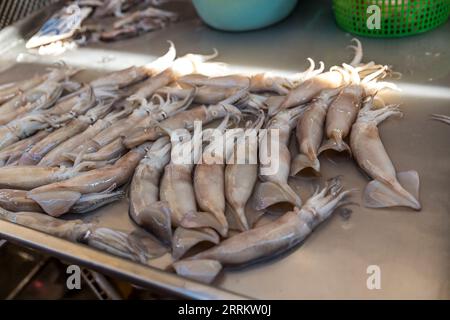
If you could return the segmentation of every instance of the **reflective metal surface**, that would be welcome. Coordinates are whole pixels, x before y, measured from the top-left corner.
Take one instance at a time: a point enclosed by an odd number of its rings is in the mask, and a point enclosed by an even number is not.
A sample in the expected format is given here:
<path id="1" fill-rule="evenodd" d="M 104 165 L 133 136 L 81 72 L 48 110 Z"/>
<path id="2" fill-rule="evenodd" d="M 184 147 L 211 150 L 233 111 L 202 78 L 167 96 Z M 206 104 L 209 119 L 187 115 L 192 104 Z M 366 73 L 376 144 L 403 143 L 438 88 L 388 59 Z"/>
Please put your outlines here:
<path id="1" fill-rule="evenodd" d="M 382 96 L 387 102 L 401 103 L 405 116 L 401 119 L 390 119 L 380 125 L 380 133 L 385 146 L 398 171 L 417 170 L 420 176 L 420 198 L 423 208 L 419 213 L 401 208 L 376 210 L 353 205 L 350 219 L 343 219 L 338 213 L 317 229 L 301 246 L 276 259 L 239 269 L 228 270 L 213 284 L 213 288 L 188 282 L 162 271 L 151 269 L 32 231 L 0 221 L 0 234 L 104 272 L 120 274 L 142 285 L 151 285 L 194 298 L 235 297 L 214 288 L 226 289 L 244 295 L 258 298 L 291 299 L 331 298 L 450 299 L 450 126 L 429 120 L 430 113 L 450 114 L 450 22 L 438 29 L 423 35 L 400 39 L 361 39 L 364 47 L 364 61 L 374 60 L 391 66 L 403 76 L 397 83 L 404 92 Z M 23 78 L 62 58 L 66 63 L 86 68 L 77 79 L 88 80 L 100 72 L 148 62 L 165 52 L 167 45 L 166 40 L 173 40 L 180 54 L 191 52 L 211 52 L 213 47 L 220 51 L 220 60 L 229 63 L 231 68 L 240 71 L 271 70 L 282 73 L 299 72 L 307 67 L 306 57 L 324 61 L 327 66 L 349 61 L 351 54 L 347 47 L 352 37 L 335 26 L 329 1 L 300 1 L 294 13 L 284 21 L 267 29 L 243 33 L 225 33 L 209 29 L 197 19 L 190 18 L 192 11 L 187 10 L 185 20 L 164 30 L 121 42 L 91 45 L 58 57 L 35 57 L 25 52 L 22 38 L 40 25 L 27 21 L 19 28 L 6 28 L 0 38 L 4 51 L 1 56 L 0 69 L 10 69 L 0 75 L 0 83 Z M 349 158 L 321 158 L 324 178 L 342 174 L 346 187 L 362 190 L 369 181 Z M 103 225 L 130 229 L 134 228 L 127 215 L 127 205 L 123 202 L 108 206 L 93 214 L 87 214 L 82 219 L 99 221 Z M 366 285 L 369 265 L 378 265 L 381 270 L 381 290 L 369 290 Z M 355 202 L 360 203 L 361 191 L 354 196 Z M 178 8 L 189 8 L 186 3 L 177 4 Z M 165 266 L 165 262 L 157 261 L 156 265 Z"/>

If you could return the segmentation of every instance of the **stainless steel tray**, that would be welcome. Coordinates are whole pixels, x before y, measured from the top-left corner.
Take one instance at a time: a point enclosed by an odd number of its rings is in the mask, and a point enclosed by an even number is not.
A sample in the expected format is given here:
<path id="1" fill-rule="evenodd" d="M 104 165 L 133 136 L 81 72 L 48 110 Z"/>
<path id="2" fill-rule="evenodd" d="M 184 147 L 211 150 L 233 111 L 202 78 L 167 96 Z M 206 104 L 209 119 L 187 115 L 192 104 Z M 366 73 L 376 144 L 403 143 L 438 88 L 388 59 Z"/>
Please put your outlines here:
<path id="1" fill-rule="evenodd" d="M 0 235 L 61 257 L 101 271 L 115 274 L 143 286 L 152 286 L 193 298 L 236 298 L 231 292 L 255 298 L 294 299 L 363 298 L 450 299 L 450 127 L 428 119 L 431 113 L 450 114 L 450 22 L 436 30 L 419 36 L 393 40 L 362 39 L 365 53 L 365 61 L 373 60 L 391 65 L 404 76 L 396 83 L 404 90 L 399 94 L 384 95 L 387 102 L 401 103 L 405 114 L 404 119 L 391 119 L 380 125 L 382 139 L 398 171 L 414 169 L 419 172 L 421 183 L 420 198 L 423 208 L 419 213 L 404 209 L 373 210 L 358 206 L 353 206 L 351 218 L 346 220 L 336 215 L 317 229 L 302 246 L 276 259 L 243 268 L 228 270 L 211 286 L 200 285 L 156 269 L 167 264 L 166 257 L 154 262 L 156 268 L 142 266 L 31 230 L 0 221 Z M 346 48 L 352 37 L 336 27 L 332 15 L 330 1 L 312 1 L 308 3 L 301 2 L 294 13 L 286 20 L 267 29 L 243 33 L 226 33 L 213 30 L 205 26 L 197 19 L 188 3 L 174 3 L 175 8 L 184 12 L 184 20 L 166 29 L 121 42 L 91 45 L 56 57 L 35 57 L 25 52 L 23 39 L 29 37 L 52 11 L 47 10 L 0 32 L 0 69 L 9 69 L 0 75 L 0 83 L 24 78 L 58 60 L 87 69 L 76 77 L 80 80 L 88 80 L 100 73 L 150 61 L 165 52 L 168 40 L 173 40 L 180 54 L 191 52 L 211 52 L 213 47 L 220 51 L 220 60 L 229 63 L 231 68 L 237 71 L 272 71 L 282 73 L 292 73 L 306 68 L 306 57 L 324 61 L 327 66 L 348 61 L 351 55 Z M 351 160 L 342 158 L 332 159 L 321 157 L 324 178 L 342 174 L 346 186 L 363 189 L 368 180 Z M 130 230 L 134 228 L 127 215 L 126 201 L 108 206 L 82 217 L 86 220 L 97 220 L 100 224 Z M 368 276 L 366 272 L 368 265 L 378 265 L 381 269 L 381 290 L 369 290 L 365 284 Z M 360 204 L 360 193 L 353 198 Z"/>

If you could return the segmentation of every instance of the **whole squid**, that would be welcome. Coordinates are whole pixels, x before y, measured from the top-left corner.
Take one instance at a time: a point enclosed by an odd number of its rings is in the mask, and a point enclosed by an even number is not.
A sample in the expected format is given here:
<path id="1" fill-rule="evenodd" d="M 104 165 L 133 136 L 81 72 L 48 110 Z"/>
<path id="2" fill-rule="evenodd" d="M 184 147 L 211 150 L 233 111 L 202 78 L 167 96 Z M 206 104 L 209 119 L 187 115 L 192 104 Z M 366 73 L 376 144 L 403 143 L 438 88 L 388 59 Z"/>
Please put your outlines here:
<path id="1" fill-rule="evenodd" d="M 86 130 L 74 136 L 63 142 L 49 152 L 39 161 L 38 166 L 55 166 L 64 163 L 68 160 L 65 154 L 69 153 L 87 141 L 93 138 L 99 133 L 109 127 L 114 123 L 119 120 L 128 115 L 130 109 L 126 109 L 117 112 L 113 112 L 106 116 L 105 118 L 97 120 L 94 124 L 90 125 Z"/>
<path id="2" fill-rule="evenodd" d="M 86 115 L 82 115 L 75 119 L 74 119 L 64 126 L 56 130 L 43 139 L 22 155 L 19 161 L 19 165 L 33 165 L 39 163 L 46 154 L 63 142 L 85 130 L 92 124 L 105 115 L 111 108 L 113 101 L 105 103 L 101 103 L 87 112 Z"/>
<path id="3" fill-rule="evenodd" d="M 246 132 L 237 142 L 232 154 L 230 156 L 225 169 L 225 197 L 235 221 L 240 231 L 244 231 L 249 229 L 249 224 L 246 217 L 245 210 L 246 204 L 253 192 L 258 175 L 258 166 L 257 162 L 258 150 L 258 135 L 257 131 L 261 128 L 265 119 L 264 111 L 260 110 L 258 118 L 250 128 L 249 134 Z M 245 156 L 242 158 L 242 153 Z"/>
<path id="4" fill-rule="evenodd" d="M 80 166 L 68 168 L 64 167 L 48 167 L 26 166 L 8 166 L 0 168 L 0 188 L 18 189 L 23 190 L 28 190 L 53 183 L 59 181 L 65 180 L 75 176 L 79 173 L 83 166 Z"/>
<path id="5" fill-rule="evenodd" d="M 126 183 L 132 175 L 137 165 L 144 156 L 149 145 L 145 144 L 131 150 L 112 165 L 108 165 L 100 168 L 82 173 L 70 179 L 64 181 L 48 184 L 32 190 L 28 192 L 27 196 L 37 202 L 44 210 L 48 214 L 56 217 L 61 215 L 70 211 L 71 207 L 80 199 L 82 195 L 92 193 L 98 193 L 109 189 L 113 186 L 118 187 Z M 44 167 L 35 167 L 39 169 Z"/>
<path id="6" fill-rule="evenodd" d="M 319 148 L 322 141 L 324 125 L 328 108 L 330 104 L 338 93 L 340 89 L 325 89 L 309 104 L 306 110 L 300 118 L 298 119 L 296 127 L 296 135 L 299 149 L 299 153 L 292 161 L 290 172 L 290 176 L 294 176 L 306 168 L 312 168 L 316 173 L 320 173 L 320 163 L 317 157 Z"/>
<path id="7" fill-rule="evenodd" d="M 302 82 L 288 93 L 283 101 L 280 105 L 275 108 L 269 110 L 270 114 L 268 115 L 273 115 L 281 110 L 293 107 L 310 102 L 313 98 L 319 94 L 322 90 L 327 89 L 331 89 L 339 87 L 345 84 L 345 76 L 338 70 L 330 70 L 330 71 L 318 74 L 309 78 Z"/>
<path id="8" fill-rule="evenodd" d="M 242 89 L 237 87 L 226 88 L 210 86 L 202 86 L 197 88 L 196 94 L 193 102 L 200 104 L 216 104 L 238 93 Z M 184 88 L 174 87 L 164 87 L 158 90 L 158 93 L 173 96 L 182 99 L 186 97 L 190 92 L 190 88 Z"/>
<path id="9" fill-rule="evenodd" d="M 264 182 L 257 184 L 255 191 L 255 201 L 256 199 L 255 209 L 260 210 L 264 209 L 274 204 L 282 202 L 288 202 L 296 206 L 300 207 L 302 203 L 301 199 L 288 184 L 288 179 L 290 171 L 291 156 L 288 147 L 290 133 L 294 127 L 298 118 L 305 110 L 305 106 L 299 106 L 294 108 L 281 111 L 272 118 L 266 126 L 267 131 L 260 136 L 259 151 L 260 163 L 270 155 L 270 166 L 276 166 L 275 172 L 265 173 L 268 164 L 260 165 L 260 172 L 259 177 Z M 272 150 L 269 153 L 269 145 Z M 273 150 L 274 146 L 279 150 Z"/>
<path id="10" fill-rule="evenodd" d="M 450 117 L 446 115 L 434 114 L 433 114 L 431 118 L 431 119 L 439 121 L 450 125 Z"/>
<path id="11" fill-rule="evenodd" d="M 402 115 L 397 106 L 387 106 L 380 109 L 372 109 L 373 100 L 369 99 L 359 113 L 357 121 L 353 126 L 350 138 L 350 142 L 353 154 L 360 167 L 373 179 L 365 188 L 363 201 L 365 206 L 377 208 L 382 207 L 403 206 L 410 207 L 416 210 L 420 210 L 421 206 L 418 200 L 419 188 L 419 177 L 416 171 L 411 171 L 396 173 L 395 168 L 386 151 L 380 138 L 377 125 L 392 115 Z"/>
<path id="12" fill-rule="evenodd" d="M 28 138 L 19 141 L 3 149 L 0 153 L 0 166 L 15 164 L 19 160 L 23 153 L 30 149 L 33 146 L 44 138 L 51 133 L 51 130 L 42 130 Z"/>
<path id="13" fill-rule="evenodd" d="M 166 136 L 157 140 L 151 147 L 136 169 L 130 187 L 130 192 L 129 215 L 134 222 L 154 235 L 164 243 L 171 244 L 172 239 L 171 218 L 171 213 L 168 202 L 159 201 L 159 196 L 160 190 L 159 183 L 165 167 L 170 162 L 170 153 L 171 145 Z"/>
<path id="14" fill-rule="evenodd" d="M 327 139 L 318 150 L 319 154 L 326 150 L 334 150 L 339 152 L 348 151 L 351 155 L 351 149 L 344 140 L 350 132 L 352 125 L 356 119 L 365 95 L 365 91 L 363 86 L 358 84 L 353 84 L 344 88 L 334 101 L 329 106 L 326 118 L 326 133 Z"/>
<path id="15" fill-rule="evenodd" d="M 222 236 L 226 236 L 228 232 L 228 223 L 225 214 L 225 164 L 234 148 L 236 138 L 243 134 L 240 130 L 224 132 L 227 126 L 229 116 L 227 116 L 211 137 L 211 143 L 205 148 L 201 157 L 202 161 L 195 166 L 193 180 L 195 195 L 199 208 L 205 212 L 212 213 L 222 227 L 218 231 Z"/>
<path id="16" fill-rule="evenodd" d="M 114 229 L 101 227 L 91 223 L 85 223 L 80 220 L 63 220 L 35 212 L 13 212 L 0 208 L 0 219 L 4 220 L 71 241 L 85 244 L 96 249 L 107 252 L 114 255 L 145 264 L 148 264 L 148 259 L 155 258 L 164 254 L 166 250 L 157 244 L 153 239 Z"/>
<path id="17" fill-rule="evenodd" d="M 41 75 L 36 75 L 31 78 L 14 83 L 10 83 L 0 86 L 0 105 L 30 89 L 37 86 L 45 80 L 45 76 Z"/>
<path id="18" fill-rule="evenodd" d="M 99 133 L 93 138 L 82 145 L 66 156 L 69 156 L 73 161 L 77 158 L 82 159 L 85 155 L 85 153 L 93 153 L 100 150 L 120 137 L 126 137 L 130 135 L 133 129 L 152 126 L 159 121 L 163 121 L 167 118 L 171 119 L 175 117 L 177 113 L 180 113 L 190 105 L 195 94 L 195 88 L 192 87 L 191 94 L 184 99 L 179 101 L 173 101 L 170 99 L 164 102 L 161 98 L 159 105 L 155 105 L 152 103 L 143 105 L 137 109 L 128 117 L 117 122 L 113 125 Z M 124 142 L 124 146 L 128 148 L 133 148 L 128 145 Z M 134 145 L 135 146 L 139 145 L 145 141 Z"/>
<path id="19" fill-rule="evenodd" d="M 217 230 L 222 229 L 219 223 L 211 213 L 198 212 L 192 178 L 192 172 L 194 168 L 194 164 L 198 162 L 201 156 L 200 149 L 202 136 L 202 132 L 196 132 L 192 135 L 185 129 L 180 129 L 172 130 L 164 128 L 169 133 L 172 146 L 170 163 L 165 166 L 160 185 L 160 200 L 167 202 L 171 211 L 171 220 L 174 227 L 180 226 L 191 227 L 212 227 Z M 204 223 L 204 225 L 192 226 L 192 222 L 199 223 Z M 183 225 L 187 218 L 189 225 Z M 186 152 L 180 152 L 184 147 Z"/>
<path id="20" fill-rule="evenodd" d="M 223 241 L 218 245 L 176 263 L 175 269 L 179 270 L 181 266 L 185 266 L 183 275 L 189 277 L 191 272 L 197 274 L 196 270 L 201 267 L 206 269 L 207 275 L 210 268 L 202 263 L 195 265 L 191 264 L 191 260 L 205 261 L 216 261 L 223 265 L 241 265 L 279 254 L 297 245 L 305 239 L 318 225 L 331 216 L 335 209 L 343 204 L 351 190 L 344 191 L 339 179 L 332 179 L 321 191 L 317 190 L 306 202 L 300 209 L 296 207 L 276 220 L 250 230 L 238 234 Z M 214 270 L 221 270 L 216 266 L 212 266 Z M 215 277 L 207 277 L 212 279 Z"/>
<path id="21" fill-rule="evenodd" d="M 162 127 L 172 130 L 184 128 L 187 129 L 192 129 L 195 121 L 201 121 L 203 125 L 207 124 L 215 120 L 224 118 L 228 114 L 240 114 L 240 112 L 237 108 L 230 104 L 238 100 L 247 94 L 245 89 L 240 91 L 235 95 L 227 99 L 216 105 L 204 106 L 204 105 L 180 112 L 165 120 L 161 121 L 161 126 L 152 126 L 147 128 L 139 129 L 133 134 L 124 139 L 124 143 L 129 149 L 146 141 L 153 141 L 166 134 Z"/>
<path id="22" fill-rule="evenodd" d="M 4 189 L 0 189 L 0 207 L 12 211 L 44 212 L 37 202 L 27 197 L 27 190 Z M 70 211 L 72 213 L 83 213 L 91 211 L 110 203 L 125 198 L 125 192 L 121 189 L 113 191 L 107 191 L 99 193 L 95 193 L 83 195 L 72 207 Z"/>

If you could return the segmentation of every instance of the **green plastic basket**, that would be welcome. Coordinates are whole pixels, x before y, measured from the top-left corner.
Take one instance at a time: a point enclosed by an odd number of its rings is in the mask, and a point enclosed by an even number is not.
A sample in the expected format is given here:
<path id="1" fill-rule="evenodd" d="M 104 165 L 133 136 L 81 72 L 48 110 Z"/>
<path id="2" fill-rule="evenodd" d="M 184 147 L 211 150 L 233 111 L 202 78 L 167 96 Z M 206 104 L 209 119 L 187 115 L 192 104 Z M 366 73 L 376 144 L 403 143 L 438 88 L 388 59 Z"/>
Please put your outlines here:
<path id="1" fill-rule="evenodd" d="M 354 34 L 371 37 L 400 37 L 422 33 L 431 30 L 444 23 L 448 20 L 450 12 L 450 0 L 333 0 L 333 8 L 337 24 L 343 29 Z"/>

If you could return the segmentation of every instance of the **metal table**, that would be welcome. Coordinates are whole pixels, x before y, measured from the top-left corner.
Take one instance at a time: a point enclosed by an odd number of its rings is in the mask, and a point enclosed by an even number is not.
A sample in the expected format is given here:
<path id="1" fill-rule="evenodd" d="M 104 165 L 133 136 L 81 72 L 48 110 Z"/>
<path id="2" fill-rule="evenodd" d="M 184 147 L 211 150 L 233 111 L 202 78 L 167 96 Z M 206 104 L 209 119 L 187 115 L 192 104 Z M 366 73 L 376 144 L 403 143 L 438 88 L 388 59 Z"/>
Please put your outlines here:
<path id="1" fill-rule="evenodd" d="M 434 31 L 422 35 L 400 39 L 362 39 L 365 54 L 364 61 L 372 60 L 392 66 L 404 76 L 396 82 L 404 91 L 383 96 L 387 102 L 402 103 L 403 119 L 390 119 L 380 126 L 380 133 L 386 148 L 398 171 L 416 169 L 420 176 L 420 198 L 423 208 L 419 213 L 401 208 L 375 210 L 353 205 L 350 220 L 336 215 L 317 229 L 301 246 L 278 258 L 243 268 L 227 269 L 212 286 L 200 285 L 156 269 L 142 266 L 5 222 L 0 222 L 1 236 L 51 253 L 101 271 L 124 277 L 143 286 L 155 286 L 187 297 L 200 298 L 236 298 L 231 292 L 257 298 L 290 299 L 366 299 L 450 299 L 450 138 L 450 127 L 428 119 L 431 113 L 450 114 L 450 22 Z M 324 61 L 327 66 L 349 61 L 351 54 L 346 48 L 352 36 L 342 31 L 334 24 L 330 1 L 301 1 L 294 13 L 283 22 L 266 29 L 242 33 L 226 33 L 210 29 L 199 21 L 187 3 L 175 3 L 176 8 L 183 11 L 183 21 L 166 29 L 121 42 L 91 45 L 56 57 L 35 57 L 25 52 L 23 38 L 29 37 L 49 15 L 49 10 L 0 32 L 0 69 L 9 69 L 0 75 L 0 83 L 23 78 L 60 59 L 69 64 L 86 68 L 76 79 L 88 80 L 99 73 L 145 63 L 164 53 L 168 46 L 166 40 L 173 40 L 180 55 L 189 52 L 210 53 L 213 47 L 219 50 L 220 60 L 229 63 L 231 68 L 238 71 L 272 71 L 283 74 L 301 71 L 307 67 L 306 57 Z M 341 174 L 347 187 L 363 189 L 368 180 L 351 160 L 343 158 L 334 159 L 322 157 L 323 177 L 330 177 Z M 82 217 L 87 220 L 97 220 L 103 225 L 130 229 L 134 228 L 127 215 L 127 204 L 122 201 Z M 381 270 L 381 290 L 369 290 L 366 285 L 369 265 L 378 265 Z M 156 261 L 155 267 L 164 267 L 168 262 Z M 360 204 L 361 192 L 353 197 Z"/>

